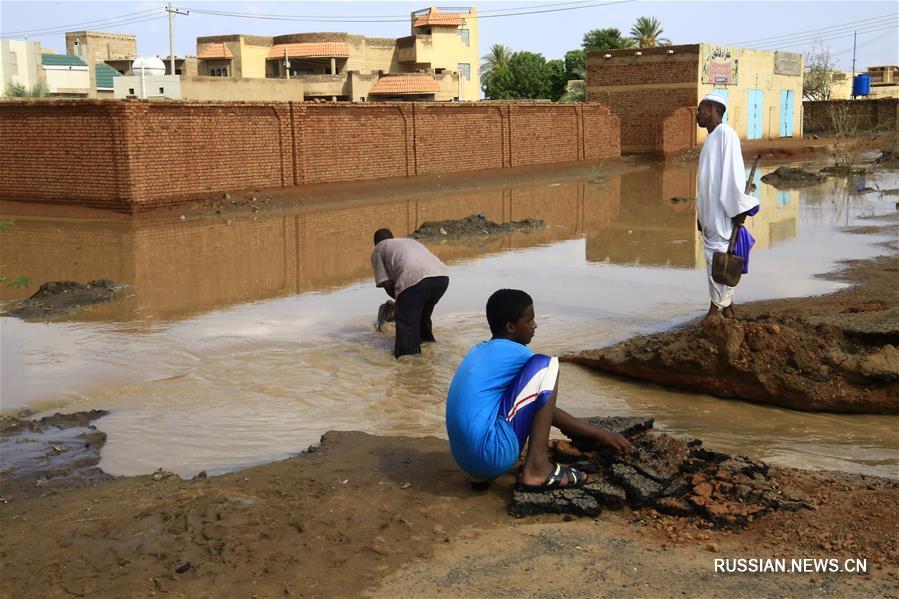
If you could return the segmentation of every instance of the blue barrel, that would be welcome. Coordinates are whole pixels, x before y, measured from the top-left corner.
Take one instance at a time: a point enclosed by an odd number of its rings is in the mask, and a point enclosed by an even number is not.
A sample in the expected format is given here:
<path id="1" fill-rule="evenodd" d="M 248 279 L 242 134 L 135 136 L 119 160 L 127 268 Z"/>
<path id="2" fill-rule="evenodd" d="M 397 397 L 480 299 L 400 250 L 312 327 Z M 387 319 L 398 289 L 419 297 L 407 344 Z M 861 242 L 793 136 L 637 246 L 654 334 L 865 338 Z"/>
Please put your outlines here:
<path id="1" fill-rule="evenodd" d="M 870 87 L 871 79 L 869 75 L 856 75 L 853 80 L 852 95 L 855 96 L 866 96 L 870 94 Z"/>

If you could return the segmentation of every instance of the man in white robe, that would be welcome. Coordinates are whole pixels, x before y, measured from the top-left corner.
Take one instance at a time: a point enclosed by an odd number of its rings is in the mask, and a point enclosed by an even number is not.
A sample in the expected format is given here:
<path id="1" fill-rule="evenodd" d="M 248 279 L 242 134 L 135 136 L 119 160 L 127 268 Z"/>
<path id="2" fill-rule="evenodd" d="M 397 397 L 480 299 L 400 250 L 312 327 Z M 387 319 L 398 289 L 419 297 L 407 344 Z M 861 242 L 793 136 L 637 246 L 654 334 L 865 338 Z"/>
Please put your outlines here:
<path id="1" fill-rule="evenodd" d="M 725 98 L 710 93 L 702 99 L 698 106 L 696 120 L 699 126 L 707 129 L 708 136 L 702 148 L 699 159 L 697 203 L 697 225 L 702 234 L 711 302 L 707 316 L 717 315 L 720 309 L 725 318 L 734 318 L 734 288 L 715 282 L 712 278 L 712 258 L 715 251 L 726 252 L 734 226 L 740 225 L 745 221 L 746 213 L 760 204 L 757 199 L 744 193 L 745 185 L 745 172 L 739 137 L 729 125 L 721 122 L 727 107 Z"/>

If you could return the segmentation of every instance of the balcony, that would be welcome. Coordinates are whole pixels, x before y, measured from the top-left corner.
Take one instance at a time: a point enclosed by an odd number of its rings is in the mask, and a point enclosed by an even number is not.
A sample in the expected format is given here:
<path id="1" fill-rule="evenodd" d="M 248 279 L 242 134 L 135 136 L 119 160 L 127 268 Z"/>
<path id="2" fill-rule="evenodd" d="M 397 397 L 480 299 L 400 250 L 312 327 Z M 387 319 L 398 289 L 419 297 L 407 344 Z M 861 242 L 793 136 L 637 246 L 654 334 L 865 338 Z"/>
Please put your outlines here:
<path id="1" fill-rule="evenodd" d="M 432 36 L 428 35 L 414 35 L 397 39 L 397 61 L 403 63 L 431 63 L 433 55 L 433 43 Z"/>

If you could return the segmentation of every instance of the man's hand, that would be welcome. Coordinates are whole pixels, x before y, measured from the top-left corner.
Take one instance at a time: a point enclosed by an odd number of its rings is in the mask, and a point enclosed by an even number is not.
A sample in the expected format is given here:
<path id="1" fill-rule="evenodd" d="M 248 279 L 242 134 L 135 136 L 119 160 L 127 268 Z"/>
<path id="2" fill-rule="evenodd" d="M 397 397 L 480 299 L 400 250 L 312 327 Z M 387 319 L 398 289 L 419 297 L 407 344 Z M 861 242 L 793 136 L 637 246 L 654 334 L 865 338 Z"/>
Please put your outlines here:
<path id="1" fill-rule="evenodd" d="M 391 298 L 396 299 L 395 290 L 395 284 L 391 281 L 389 281 L 383 285 L 386 292 Z"/>
<path id="2" fill-rule="evenodd" d="M 747 215 L 745 212 L 737 215 L 732 218 L 732 221 L 735 226 L 742 226 L 746 219 Z"/>
<path id="3" fill-rule="evenodd" d="M 631 451 L 632 447 L 626 438 L 620 434 L 607 431 L 600 431 L 597 436 L 597 441 L 600 445 L 611 448 L 618 453 L 626 453 Z"/>

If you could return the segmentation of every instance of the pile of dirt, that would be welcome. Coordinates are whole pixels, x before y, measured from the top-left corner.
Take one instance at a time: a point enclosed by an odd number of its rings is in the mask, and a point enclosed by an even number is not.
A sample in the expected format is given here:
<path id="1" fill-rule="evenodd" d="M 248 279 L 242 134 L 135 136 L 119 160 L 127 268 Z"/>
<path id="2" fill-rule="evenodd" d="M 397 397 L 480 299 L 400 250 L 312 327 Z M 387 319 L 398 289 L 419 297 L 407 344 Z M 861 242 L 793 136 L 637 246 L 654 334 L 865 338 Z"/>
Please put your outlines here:
<path id="1" fill-rule="evenodd" d="M 588 474 L 589 480 L 580 488 L 538 493 L 514 491 L 509 513 L 519 517 L 544 513 L 560 513 L 595 517 L 605 508 L 610 509 L 651 507 L 659 512 L 674 516 L 704 519 L 713 527 L 728 528 L 740 527 L 771 511 L 810 508 L 810 504 L 802 498 L 785 494 L 776 480 L 769 476 L 767 464 L 741 456 L 733 456 L 701 448 L 702 440 L 693 440 L 685 443 L 668 435 L 651 433 L 652 419 L 630 418 L 587 418 L 591 424 L 625 434 L 631 441 L 633 452 L 623 455 L 579 441 L 553 440 L 552 460 L 567 463 Z"/>
<path id="2" fill-rule="evenodd" d="M 777 188 L 792 188 L 808 186 L 817 184 L 826 180 L 827 174 L 821 171 L 814 173 L 796 167 L 780 166 L 777 169 L 761 177 L 761 181 Z"/>
<path id="3" fill-rule="evenodd" d="M 507 234 L 515 232 L 525 232 L 539 230 L 546 228 L 545 222 L 538 219 L 528 219 L 498 224 L 489 220 L 482 214 L 468 216 L 462 219 L 426 222 L 409 236 L 415 239 L 431 241 L 450 240 L 457 240 Z"/>
<path id="4" fill-rule="evenodd" d="M 899 308 L 885 309 L 882 305 L 868 304 L 865 311 L 835 315 L 815 315 L 791 317 L 755 316 L 735 320 L 718 317 L 708 318 L 689 328 L 632 339 L 611 347 L 564 356 L 563 360 L 687 390 L 778 405 L 800 410 L 892 414 L 899 414 L 899 349 L 894 345 L 899 339 Z"/>
<path id="5" fill-rule="evenodd" d="M 3 494 L 6 499 L 41 495 L 53 490 L 76 488 L 113 478 L 97 467 L 100 460 L 100 452 L 106 441 L 106 434 L 90 423 L 108 413 L 102 409 L 70 414 L 56 414 L 36 420 L 25 420 L 9 417 L 0 417 L 0 477 Z"/>
<path id="6" fill-rule="evenodd" d="M 112 301 L 122 286 L 105 278 L 89 282 L 85 285 L 70 281 L 55 281 L 42 284 L 37 292 L 4 314 L 4 316 L 18 317 L 24 320 L 44 320 L 58 318 L 71 315 L 80 311 L 91 305 Z"/>

